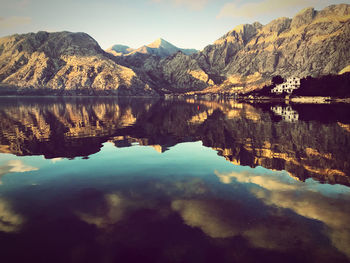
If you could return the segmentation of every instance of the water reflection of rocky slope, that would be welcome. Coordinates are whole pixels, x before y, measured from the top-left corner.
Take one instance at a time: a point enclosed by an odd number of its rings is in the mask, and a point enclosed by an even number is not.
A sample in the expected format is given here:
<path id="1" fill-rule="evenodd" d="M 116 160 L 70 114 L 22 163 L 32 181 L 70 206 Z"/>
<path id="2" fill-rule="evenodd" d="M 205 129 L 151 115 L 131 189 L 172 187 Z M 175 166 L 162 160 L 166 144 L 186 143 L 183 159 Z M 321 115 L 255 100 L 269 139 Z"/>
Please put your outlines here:
<path id="1" fill-rule="evenodd" d="M 103 142 L 113 141 L 117 147 L 128 147 L 134 142 L 144 145 L 151 145 L 158 151 L 162 152 L 179 142 L 201 140 L 205 146 L 211 147 L 232 163 L 254 167 L 261 166 L 271 169 L 286 170 L 293 176 L 301 180 L 311 177 L 326 182 L 350 185 L 350 165 L 348 155 L 350 143 L 350 134 L 346 123 L 336 121 L 324 123 L 316 120 L 300 121 L 291 123 L 284 121 L 275 122 L 272 113 L 246 104 L 199 101 L 156 101 L 134 100 L 127 101 L 101 100 L 54 101 L 42 103 L 21 100 L 16 103 L 2 101 L 0 112 L 0 150 L 18 155 L 43 155 L 47 158 L 87 156 L 100 150 Z M 300 111 L 301 120 L 304 116 Z"/>
<path id="2" fill-rule="evenodd" d="M 103 142 L 107 141 L 116 129 L 133 124 L 139 116 L 150 107 L 152 100 L 143 100 L 141 104 L 135 99 L 129 103 L 127 101 L 121 102 L 114 100 L 95 100 L 91 99 L 81 100 L 74 100 L 44 99 L 40 101 L 27 99 L 18 101 L 14 99 L 1 101 L 0 114 L 0 128 L 1 132 L 0 141 L 0 151 L 12 153 L 18 155 L 43 155 L 47 158 L 62 157 L 72 158 L 78 156 L 86 156 L 98 152 L 102 146 Z"/>

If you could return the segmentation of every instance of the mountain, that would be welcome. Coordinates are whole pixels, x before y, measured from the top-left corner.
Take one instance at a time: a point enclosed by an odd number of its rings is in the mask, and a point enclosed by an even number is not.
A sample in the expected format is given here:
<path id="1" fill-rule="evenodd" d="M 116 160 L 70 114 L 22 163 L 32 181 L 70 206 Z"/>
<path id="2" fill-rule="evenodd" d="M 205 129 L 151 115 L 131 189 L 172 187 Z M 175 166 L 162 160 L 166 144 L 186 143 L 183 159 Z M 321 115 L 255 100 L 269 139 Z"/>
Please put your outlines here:
<path id="1" fill-rule="evenodd" d="M 39 91 L 45 94 L 49 91 L 53 94 L 104 94 L 127 95 L 151 95 L 192 92 L 213 93 L 221 92 L 246 93 L 270 83 L 272 77 L 278 75 L 287 78 L 291 76 L 302 77 L 310 76 L 318 78 L 327 74 L 340 74 L 350 70 L 350 4 L 340 4 L 329 6 L 320 11 L 310 8 L 304 9 L 292 18 L 278 18 L 265 25 L 257 22 L 238 26 L 201 51 L 181 49 L 160 38 L 152 43 L 133 50 L 126 46 L 116 45 L 104 52 L 95 40 L 85 33 L 58 32 L 54 33 L 40 32 L 0 38 L 0 94 L 17 92 L 16 86 L 21 88 L 20 92 Z"/>
<path id="2" fill-rule="evenodd" d="M 157 95 L 157 93 L 146 83 L 140 79 L 132 69 L 120 65 L 113 61 L 114 57 L 102 50 L 96 41 L 88 35 L 84 33 L 58 32 L 54 33 L 42 32 L 37 32 L 0 38 L 0 71 L 1 93 L 23 93 L 42 92 L 45 94 L 62 94 L 66 95 L 77 94 L 97 95 L 101 94 L 128 95 Z"/>
<path id="3" fill-rule="evenodd" d="M 115 56 L 119 56 L 127 54 L 133 51 L 135 49 L 133 49 L 128 46 L 117 44 L 116 44 L 106 50 L 106 52 L 107 52 Z"/>
<path id="4" fill-rule="evenodd" d="M 151 43 L 147 45 L 144 45 L 139 48 L 134 50 L 129 48 L 129 47 L 121 45 L 116 45 L 106 51 L 111 53 L 115 55 L 132 55 L 140 53 L 142 54 L 146 54 L 153 55 L 163 58 L 167 57 L 180 51 L 185 54 L 189 55 L 193 54 L 199 51 L 192 49 L 185 49 L 179 48 L 175 46 L 167 41 L 161 38 L 158 38 L 158 39 Z M 114 53 L 109 50 L 114 50 L 117 54 Z"/>
<path id="5" fill-rule="evenodd" d="M 209 78 L 200 78 L 201 86 L 188 85 L 186 91 L 203 90 L 203 92 L 247 92 L 269 83 L 273 76 L 280 75 L 285 78 L 292 76 L 303 77 L 309 76 L 318 77 L 327 74 L 337 74 L 348 70 L 350 63 L 350 5 L 346 4 L 328 6 L 319 12 L 310 7 L 303 10 L 292 18 L 278 18 L 265 25 L 259 23 L 247 24 L 238 26 L 201 51 L 190 56 L 175 56 L 150 63 L 150 58 L 139 59 L 137 67 L 148 74 L 153 74 L 160 69 L 159 78 L 167 83 L 169 92 L 183 90 L 183 84 L 193 70 Z M 126 61 L 126 65 L 135 66 L 132 61 Z M 150 65 L 158 65 L 151 69 Z M 172 76 L 167 78 L 163 75 Z M 189 60 L 193 62 L 187 64 Z M 168 67 L 164 70 L 164 65 Z"/>
<path id="6" fill-rule="evenodd" d="M 274 20 L 264 26 L 259 23 L 249 24 L 238 26 L 219 39 L 212 45 L 208 46 L 194 57 L 205 72 L 224 79 L 224 83 L 217 83 L 221 88 L 239 86 L 250 84 L 258 86 L 270 80 L 272 76 L 279 75 L 285 78 L 292 76 L 304 77 L 309 76 L 318 77 L 325 74 L 337 74 L 350 64 L 350 53 L 349 49 L 350 43 L 350 5 L 342 4 L 327 7 L 320 11 L 309 8 L 303 10 L 291 19 L 282 17 Z"/>

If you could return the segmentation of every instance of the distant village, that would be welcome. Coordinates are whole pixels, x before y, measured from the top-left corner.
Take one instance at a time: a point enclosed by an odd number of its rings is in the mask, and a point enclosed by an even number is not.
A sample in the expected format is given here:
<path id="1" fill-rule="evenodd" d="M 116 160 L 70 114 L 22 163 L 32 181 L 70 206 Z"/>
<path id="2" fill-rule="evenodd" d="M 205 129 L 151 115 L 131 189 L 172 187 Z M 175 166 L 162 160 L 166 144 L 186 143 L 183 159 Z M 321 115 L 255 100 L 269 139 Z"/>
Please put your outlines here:
<path id="1" fill-rule="evenodd" d="M 285 93 L 292 94 L 294 90 L 298 89 L 300 86 L 300 78 L 296 77 L 290 77 L 284 82 L 276 86 L 275 88 L 271 89 L 271 93 L 280 94 Z"/>

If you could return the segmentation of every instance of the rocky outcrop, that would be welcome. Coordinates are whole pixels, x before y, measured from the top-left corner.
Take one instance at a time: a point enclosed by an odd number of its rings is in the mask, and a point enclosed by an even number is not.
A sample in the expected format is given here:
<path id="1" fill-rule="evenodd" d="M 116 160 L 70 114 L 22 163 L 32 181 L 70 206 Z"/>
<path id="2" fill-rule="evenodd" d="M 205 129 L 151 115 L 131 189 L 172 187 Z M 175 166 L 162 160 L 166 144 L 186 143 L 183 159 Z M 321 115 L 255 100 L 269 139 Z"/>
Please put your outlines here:
<path id="1" fill-rule="evenodd" d="M 2 87 L 6 86 L 15 89 L 18 87 L 33 90 L 46 90 L 54 94 L 81 94 L 94 95 L 103 94 L 126 95 L 155 95 L 157 94 L 148 84 L 141 80 L 133 70 L 118 64 L 105 52 L 100 48 L 97 42 L 88 35 L 84 33 L 59 32 L 55 33 L 39 32 L 35 34 L 33 33 L 5 37 L 0 39 L 0 79 Z"/>

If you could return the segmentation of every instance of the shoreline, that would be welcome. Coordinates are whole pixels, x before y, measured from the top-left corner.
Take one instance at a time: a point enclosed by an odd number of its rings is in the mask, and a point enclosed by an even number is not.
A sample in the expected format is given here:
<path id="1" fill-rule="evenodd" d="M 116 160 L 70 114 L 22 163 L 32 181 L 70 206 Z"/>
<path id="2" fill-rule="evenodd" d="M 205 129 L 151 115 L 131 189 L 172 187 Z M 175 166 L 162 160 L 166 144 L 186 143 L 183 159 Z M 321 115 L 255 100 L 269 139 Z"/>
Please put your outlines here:
<path id="1" fill-rule="evenodd" d="M 267 103 L 269 102 L 274 103 L 279 102 L 289 104 L 287 103 L 306 104 L 322 104 L 343 103 L 350 104 L 350 98 L 320 97 L 322 96 L 301 96 L 281 98 L 282 97 L 262 97 L 240 96 L 233 97 L 229 96 L 222 96 L 214 94 L 209 96 L 207 95 L 189 95 L 175 94 L 177 95 L 157 96 L 136 96 L 100 95 L 0 95 L 0 98 L 109 98 L 113 99 L 122 98 L 136 98 L 160 99 L 162 98 L 166 100 L 177 99 L 181 99 L 188 98 L 198 100 L 212 100 L 210 101 L 226 100 L 247 101 L 253 103 Z"/>

